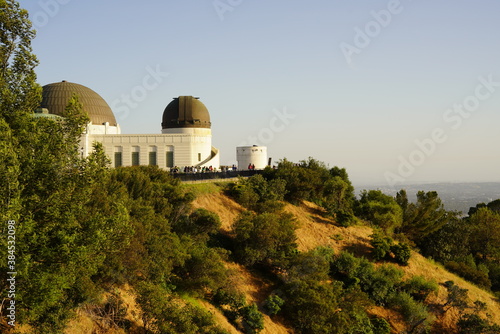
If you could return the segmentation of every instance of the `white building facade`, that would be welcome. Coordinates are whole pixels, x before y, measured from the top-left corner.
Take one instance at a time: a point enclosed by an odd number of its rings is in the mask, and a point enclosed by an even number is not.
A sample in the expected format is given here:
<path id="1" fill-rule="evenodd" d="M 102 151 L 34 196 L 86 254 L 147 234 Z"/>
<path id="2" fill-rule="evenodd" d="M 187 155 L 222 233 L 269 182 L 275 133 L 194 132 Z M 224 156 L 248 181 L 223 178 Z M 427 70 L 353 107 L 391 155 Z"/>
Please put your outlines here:
<path id="1" fill-rule="evenodd" d="M 114 167 L 141 165 L 156 165 L 163 169 L 190 167 L 211 167 L 217 170 L 220 166 L 220 157 L 218 149 L 212 147 L 212 138 L 210 116 L 207 109 L 199 99 L 191 96 L 182 96 L 175 98 L 168 104 L 163 113 L 161 134 L 122 134 L 119 126 L 112 111 L 104 100 L 96 93 L 87 87 L 77 84 L 64 81 L 59 83 L 50 84 L 43 87 L 43 98 L 41 108 L 47 109 L 52 114 L 63 116 L 65 107 L 73 94 L 77 95 L 90 120 L 81 139 L 81 153 L 84 158 L 92 152 L 93 142 L 101 142 L 106 153 Z"/>

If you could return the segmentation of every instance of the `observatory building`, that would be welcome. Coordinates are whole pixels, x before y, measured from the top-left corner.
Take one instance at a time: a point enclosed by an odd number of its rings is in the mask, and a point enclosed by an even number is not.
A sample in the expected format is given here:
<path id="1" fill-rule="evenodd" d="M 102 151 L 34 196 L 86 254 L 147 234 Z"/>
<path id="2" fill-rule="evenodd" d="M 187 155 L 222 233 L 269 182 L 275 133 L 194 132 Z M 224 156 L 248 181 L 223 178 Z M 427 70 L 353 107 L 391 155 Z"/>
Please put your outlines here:
<path id="1" fill-rule="evenodd" d="M 97 141 L 103 144 L 105 152 L 111 160 L 114 167 L 139 165 L 156 165 L 164 169 L 169 169 L 175 166 L 181 167 L 190 166 L 220 168 L 220 158 L 219 151 L 212 146 L 212 139 L 210 115 L 206 107 L 198 98 L 190 96 L 179 96 L 169 103 L 163 111 L 161 134 L 121 134 L 120 127 L 110 107 L 101 96 L 92 90 L 79 84 L 63 81 L 43 86 L 42 101 L 37 113 L 63 116 L 65 108 L 73 94 L 77 95 L 83 106 L 83 110 L 88 116 L 90 120 L 81 139 L 81 153 L 84 158 L 92 152 L 92 144 Z"/>

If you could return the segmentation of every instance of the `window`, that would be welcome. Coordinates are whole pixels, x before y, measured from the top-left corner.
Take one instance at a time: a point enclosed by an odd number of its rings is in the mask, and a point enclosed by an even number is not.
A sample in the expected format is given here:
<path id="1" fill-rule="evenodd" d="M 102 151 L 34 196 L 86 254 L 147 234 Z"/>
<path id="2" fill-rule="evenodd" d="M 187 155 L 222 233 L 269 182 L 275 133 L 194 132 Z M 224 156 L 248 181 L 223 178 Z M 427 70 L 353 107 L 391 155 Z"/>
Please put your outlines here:
<path id="1" fill-rule="evenodd" d="M 115 168 L 117 167 L 121 167 L 122 165 L 122 152 L 115 152 L 114 154 Z"/>
<path id="2" fill-rule="evenodd" d="M 114 149 L 114 164 L 115 168 L 123 165 L 122 156 L 122 152 L 123 150 L 121 146 L 116 146 Z"/>
<path id="3" fill-rule="evenodd" d="M 166 167 L 170 167 L 168 168 L 174 167 L 174 152 L 166 152 Z"/>
<path id="4" fill-rule="evenodd" d="M 136 166 L 140 165 L 140 150 L 139 146 L 133 146 L 132 149 L 132 166 Z"/>
<path id="5" fill-rule="evenodd" d="M 157 165 L 157 150 L 156 146 L 150 146 L 149 149 L 149 165 Z"/>
<path id="6" fill-rule="evenodd" d="M 149 165 L 157 165 L 157 153 L 155 152 L 149 152 Z"/>
<path id="7" fill-rule="evenodd" d="M 201 153 L 198 153 L 198 161 L 201 161 Z"/>
<path id="8" fill-rule="evenodd" d="M 139 152 L 132 152 L 132 165 L 134 166 L 138 166 L 140 163 L 139 156 Z"/>
<path id="9" fill-rule="evenodd" d="M 174 147 L 172 146 L 167 146 L 166 149 L 166 166 L 167 168 L 171 168 L 174 167 Z"/>

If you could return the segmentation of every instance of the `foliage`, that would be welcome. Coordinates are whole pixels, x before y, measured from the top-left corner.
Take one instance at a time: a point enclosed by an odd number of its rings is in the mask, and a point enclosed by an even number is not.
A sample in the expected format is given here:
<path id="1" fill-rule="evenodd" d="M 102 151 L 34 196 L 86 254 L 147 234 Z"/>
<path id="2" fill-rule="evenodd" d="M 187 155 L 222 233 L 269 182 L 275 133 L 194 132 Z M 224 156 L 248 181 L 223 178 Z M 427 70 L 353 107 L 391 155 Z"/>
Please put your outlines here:
<path id="1" fill-rule="evenodd" d="M 374 318 L 370 320 L 373 327 L 373 333 L 376 334 L 390 334 L 390 330 L 391 330 L 390 324 L 383 318 Z"/>
<path id="2" fill-rule="evenodd" d="M 264 305 L 265 310 L 268 315 L 274 315 L 278 314 L 283 306 L 285 301 L 277 295 L 273 294 L 266 298 Z"/>
<path id="3" fill-rule="evenodd" d="M 337 167 L 328 169 L 325 164 L 312 158 L 301 161 L 297 164 L 285 159 L 280 161 L 276 170 L 266 169 L 264 173 L 264 177 L 269 180 L 281 180 L 285 186 L 285 199 L 293 204 L 298 204 L 305 200 L 312 201 L 323 207 L 329 215 L 334 216 L 341 225 L 347 226 L 357 221 L 354 215 L 353 206 L 355 201 L 354 188 L 349 180 L 348 175 L 345 169 Z"/>
<path id="4" fill-rule="evenodd" d="M 391 249 L 393 242 L 392 238 L 385 236 L 380 230 L 376 231 L 369 237 L 371 238 L 370 243 L 373 248 L 372 253 L 375 260 L 382 260 L 387 256 Z"/>
<path id="5" fill-rule="evenodd" d="M 476 314 L 463 314 L 460 318 L 457 324 L 458 328 L 458 334 L 495 334 L 500 332 L 500 325 L 492 324 L 489 320 L 482 318 Z"/>
<path id="6" fill-rule="evenodd" d="M 151 333 L 170 333 L 174 334 L 178 333 L 195 334 L 201 333 L 210 334 L 222 334 L 227 333 L 216 325 L 210 313 L 198 307 L 192 305 L 188 303 L 161 287 L 153 284 L 144 282 L 139 285 L 139 293 L 138 302 L 144 312 L 143 319 L 147 331 Z"/>
<path id="7" fill-rule="evenodd" d="M 500 214 L 491 210 L 486 206 L 482 207 L 478 204 L 478 208 L 470 217 L 462 219 L 453 218 L 439 230 L 422 239 L 421 248 L 424 255 L 431 256 L 435 259 L 444 263 L 447 269 L 477 284 L 486 288 L 490 288 L 494 291 L 499 291 L 500 287 L 500 267 L 498 264 L 500 260 L 500 234 L 498 233 L 500 225 Z"/>
<path id="8" fill-rule="evenodd" d="M 236 183 L 232 183 L 228 185 L 227 192 L 233 198 L 240 204 L 248 209 L 255 211 L 259 213 L 280 211 L 283 207 L 282 200 L 283 202 L 286 191 L 285 188 L 285 181 L 279 178 L 270 180 L 266 180 L 262 175 L 258 174 L 248 178 L 242 178 Z"/>
<path id="9" fill-rule="evenodd" d="M 446 303 L 443 306 L 443 308 L 449 307 L 445 311 L 446 313 L 451 307 L 455 307 L 462 311 L 468 307 L 467 301 L 468 295 L 468 289 L 461 288 L 452 281 L 446 281 L 444 284 L 447 290 L 448 294 L 446 299 Z"/>
<path id="10" fill-rule="evenodd" d="M 411 248 L 408 244 L 404 243 L 398 243 L 400 244 L 395 244 L 391 246 L 390 245 L 390 250 L 392 254 L 393 254 L 396 261 L 397 262 L 402 265 L 408 265 L 408 262 L 411 256 Z"/>
<path id="11" fill-rule="evenodd" d="M 361 194 L 361 196 L 356 206 L 356 214 L 362 218 L 368 220 L 376 226 L 381 228 L 387 235 L 392 235 L 393 231 L 402 225 L 403 215 L 403 211 L 393 197 L 384 194 L 379 190 L 372 190 L 368 191 L 364 190 Z"/>
<path id="12" fill-rule="evenodd" d="M 0 45 L 0 118 L 5 120 L 13 130 L 22 136 L 26 134 L 23 128 L 23 123 L 29 119 L 31 113 L 38 107 L 41 100 L 41 88 L 36 82 L 36 75 L 34 70 L 38 63 L 36 56 L 32 52 L 32 48 L 31 43 L 35 36 L 35 32 L 33 29 L 26 10 L 20 8 L 19 4 L 13 0 L 2 0 L 0 3 Z"/>
<path id="13" fill-rule="evenodd" d="M 417 203 L 409 203 L 407 197 L 405 190 L 401 190 L 396 196 L 396 200 L 403 211 L 403 222 L 399 230 L 406 235 L 406 237 L 413 241 L 418 245 L 423 238 L 432 233 L 440 229 L 449 221 L 450 217 L 456 216 L 456 213 L 446 211 L 436 191 L 425 192 L 420 190 L 417 194 Z"/>
<path id="14" fill-rule="evenodd" d="M 292 215 L 284 213 L 279 214 L 271 213 L 255 214 L 247 211 L 242 213 L 232 228 L 235 235 L 235 253 L 242 263 L 248 265 L 252 265 L 258 263 L 273 265 L 284 265 L 289 257 L 296 252 L 296 237 L 295 233 L 296 225 L 295 221 Z"/>
<path id="15" fill-rule="evenodd" d="M 450 261 L 445 263 L 445 268 L 450 271 L 478 285 L 487 289 L 491 288 L 491 282 L 488 277 L 488 272 L 482 271 L 477 269 L 475 264 L 472 260 L 472 264 L 461 262 Z"/>
<path id="16" fill-rule="evenodd" d="M 249 334 L 255 334 L 259 332 L 264 329 L 264 324 L 263 317 L 262 313 L 260 313 L 256 304 L 252 302 L 252 304 L 246 306 L 240 309 L 240 313 L 242 317 L 244 322 L 244 326 L 248 329 L 245 331 Z"/>
<path id="17" fill-rule="evenodd" d="M 411 249 L 409 245 L 405 243 L 394 244 L 394 240 L 392 238 L 385 235 L 379 230 L 375 230 L 375 231 L 370 237 L 370 242 L 373 248 L 372 253 L 375 260 L 390 259 L 390 255 L 394 256 L 394 260 L 398 263 L 402 265 L 408 265 L 408 262 L 411 256 Z"/>
<path id="18" fill-rule="evenodd" d="M 470 245 L 472 254 L 474 254 L 475 258 L 482 262 L 489 260 L 500 262 L 500 213 L 494 212 L 487 208 L 480 208 L 476 213 L 469 218 L 468 222 L 471 227 Z"/>
<path id="19" fill-rule="evenodd" d="M 411 295 L 411 297 L 417 301 L 424 302 L 430 294 L 437 294 L 438 290 L 438 284 L 434 281 L 430 281 L 426 280 L 423 276 L 414 276 L 404 282 L 402 287 L 404 291 Z"/>
<path id="20" fill-rule="evenodd" d="M 405 320 L 407 332 L 410 333 L 426 333 L 429 329 L 435 319 L 429 312 L 426 306 L 420 302 L 414 300 L 408 293 L 404 292 L 399 292 L 394 294 L 390 301 L 392 307 L 399 311 Z"/>
<path id="21" fill-rule="evenodd" d="M 483 208 L 487 208 L 494 212 L 499 213 L 500 213 L 500 199 L 497 199 L 487 204 L 483 203 L 478 204 L 474 207 L 471 207 L 468 212 L 468 216 L 471 216 L 475 214 L 479 209 Z"/>

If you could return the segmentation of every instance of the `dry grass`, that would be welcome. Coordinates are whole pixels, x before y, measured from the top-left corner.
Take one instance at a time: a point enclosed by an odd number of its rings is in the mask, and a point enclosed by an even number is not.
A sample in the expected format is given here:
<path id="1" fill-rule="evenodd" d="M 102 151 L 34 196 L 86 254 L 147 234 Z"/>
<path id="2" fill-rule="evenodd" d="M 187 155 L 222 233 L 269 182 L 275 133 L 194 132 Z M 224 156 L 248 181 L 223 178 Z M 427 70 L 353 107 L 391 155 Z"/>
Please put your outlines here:
<path id="1" fill-rule="evenodd" d="M 204 208 L 218 214 L 221 220 L 222 224 L 222 229 L 225 233 L 230 231 L 235 220 L 240 213 L 245 210 L 243 207 L 234 201 L 220 193 L 205 193 L 200 195 L 194 200 L 192 204 L 194 208 Z"/>

